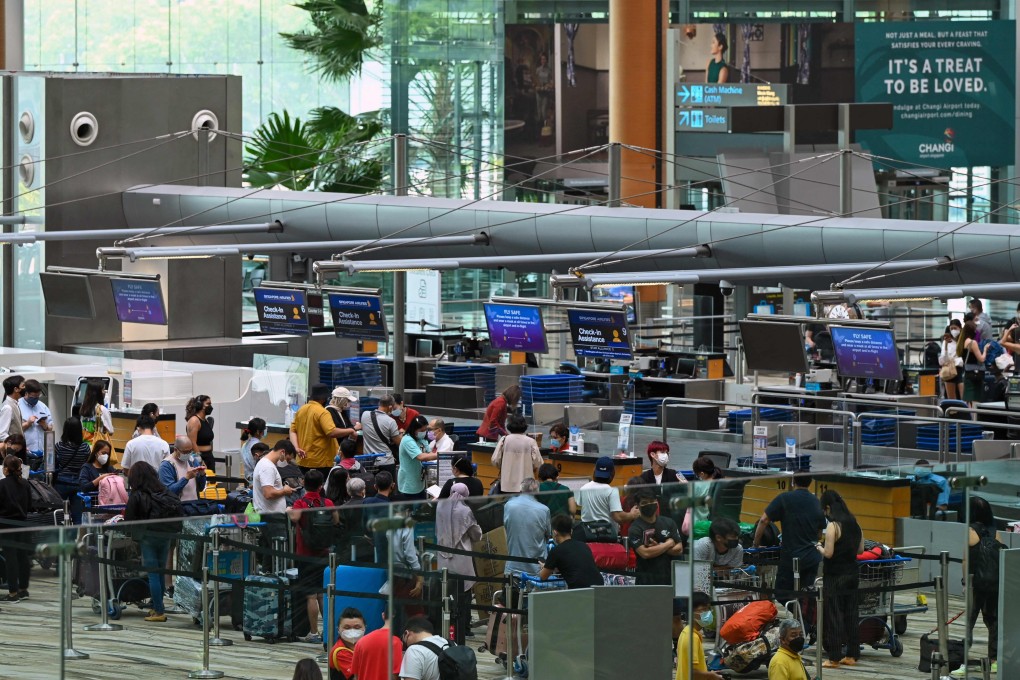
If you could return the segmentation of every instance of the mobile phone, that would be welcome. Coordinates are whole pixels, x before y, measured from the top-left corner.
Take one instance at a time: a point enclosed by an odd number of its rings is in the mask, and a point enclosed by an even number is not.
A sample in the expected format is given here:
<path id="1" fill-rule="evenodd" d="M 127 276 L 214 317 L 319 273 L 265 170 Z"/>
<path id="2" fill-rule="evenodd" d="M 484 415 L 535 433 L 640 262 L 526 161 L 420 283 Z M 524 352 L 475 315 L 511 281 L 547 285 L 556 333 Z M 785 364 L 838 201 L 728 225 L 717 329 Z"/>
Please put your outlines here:
<path id="1" fill-rule="evenodd" d="M 654 542 L 656 530 L 653 528 L 648 528 L 643 533 L 643 546 L 648 547 L 653 540 Z"/>

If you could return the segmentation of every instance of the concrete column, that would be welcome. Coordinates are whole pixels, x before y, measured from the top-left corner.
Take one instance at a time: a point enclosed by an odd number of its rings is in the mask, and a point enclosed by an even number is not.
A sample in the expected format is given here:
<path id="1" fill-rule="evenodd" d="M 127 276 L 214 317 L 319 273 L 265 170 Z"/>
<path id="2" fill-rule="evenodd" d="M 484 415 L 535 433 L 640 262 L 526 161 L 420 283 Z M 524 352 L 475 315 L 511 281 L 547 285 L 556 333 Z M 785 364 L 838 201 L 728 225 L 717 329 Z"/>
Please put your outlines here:
<path id="1" fill-rule="evenodd" d="M 663 111 L 665 107 L 663 82 L 665 48 L 668 22 L 668 3 L 664 0 L 610 0 L 610 141 L 659 150 L 664 149 Z M 665 199 L 662 193 L 651 193 L 662 187 L 660 162 L 650 156 L 624 149 L 622 161 L 622 198 L 624 202 L 651 208 L 663 207 Z"/>
<path id="2" fill-rule="evenodd" d="M 3 61 L 0 65 L 4 70 L 24 70 L 24 0 L 0 0 L 0 21 L 2 21 L 2 28 L 1 32 L 3 43 L 2 55 Z"/>

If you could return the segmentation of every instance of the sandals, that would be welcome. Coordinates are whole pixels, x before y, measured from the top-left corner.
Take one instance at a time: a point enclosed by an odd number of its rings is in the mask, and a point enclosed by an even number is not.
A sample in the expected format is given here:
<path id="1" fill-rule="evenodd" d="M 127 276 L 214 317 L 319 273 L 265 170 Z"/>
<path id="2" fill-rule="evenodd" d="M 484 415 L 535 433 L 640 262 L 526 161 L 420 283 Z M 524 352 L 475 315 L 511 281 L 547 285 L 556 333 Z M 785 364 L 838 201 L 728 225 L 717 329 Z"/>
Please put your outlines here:
<path id="1" fill-rule="evenodd" d="M 851 657 L 845 657 L 839 661 L 839 664 L 846 666 L 856 666 L 858 662 L 857 660 Z"/>
<path id="2" fill-rule="evenodd" d="M 840 662 L 831 660 L 827 660 L 823 662 L 823 668 L 832 669 L 840 667 Z"/>

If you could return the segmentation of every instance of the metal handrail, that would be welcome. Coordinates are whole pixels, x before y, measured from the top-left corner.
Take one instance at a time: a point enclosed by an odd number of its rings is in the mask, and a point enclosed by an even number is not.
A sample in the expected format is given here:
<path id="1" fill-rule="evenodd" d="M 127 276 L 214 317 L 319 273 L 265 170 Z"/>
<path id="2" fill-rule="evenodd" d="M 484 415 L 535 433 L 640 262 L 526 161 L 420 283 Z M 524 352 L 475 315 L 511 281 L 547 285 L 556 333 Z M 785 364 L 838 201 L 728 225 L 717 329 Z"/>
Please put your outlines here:
<path id="1" fill-rule="evenodd" d="M 913 408 L 928 409 L 943 415 L 943 409 L 937 405 L 922 404 L 913 402 L 905 404 L 875 398 L 871 398 L 867 395 L 852 397 L 836 397 L 821 395 L 814 395 L 808 392 L 801 394 L 779 390 L 770 391 L 767 386 L 756 388 L 752 395 L 752 402 L 756 404 L 759 395 L 809 399 L 817 401 L 848 403 L 872 406 L 885 405 L 897 408 Z"/>
<path id="2" fill-rule="evenodd" d="M 960 460 L 962 453 L 962 444 L 960 427 L 964 424 L 978 425 L 987 428 L 1002 428 L 1004 424 L 1000 422 L 996 423 L 976 420 L 948 420 L 944 418 L 872 412 L 863 412 L 858 414 L 859 418 L 869 417 L 878 418 L 888 418 L 896 420 L 908 420 L 916 422 L 930 423 L 939 425 L 939 463 L 943 464 L 950 463 L 947 459 L 949 453 L 946 449 L 946 444 L 948 437 L 948 426 L 955 425 L 956 431 L 956 458 L 955 463 L 965 462 Z"/>

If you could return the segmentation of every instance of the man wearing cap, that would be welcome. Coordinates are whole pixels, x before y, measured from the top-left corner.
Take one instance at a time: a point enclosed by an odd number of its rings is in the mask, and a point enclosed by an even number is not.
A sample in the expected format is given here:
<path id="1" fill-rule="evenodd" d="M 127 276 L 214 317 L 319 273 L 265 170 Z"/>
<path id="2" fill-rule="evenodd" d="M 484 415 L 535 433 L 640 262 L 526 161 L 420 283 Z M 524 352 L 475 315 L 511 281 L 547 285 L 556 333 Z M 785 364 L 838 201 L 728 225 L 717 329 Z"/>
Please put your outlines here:
<path id="1" fill-rule="evenodd" d="M 360 429 L 360 425 L 350 428 L 337 427 L 330 412 L 324 406 L 331 395 L 328 387 L 323 384 L 317 384 L 312 387 L 307 403 L 296 413 L 290 429 L 290 440 L 297 452 L 299 465 L 305 473 L 310 469 L 317 469 L 326 477 L 331 469 L 338 449 L 336 440 L 350 435 Z"/>
<path id="2" fill-rule="evenodd" d="M 356 437 L 357 430 L 360 429 L 360 424 L 355 424 L 350 415 L 350 403 L 355 400 L 354 394 L 347 388 L 341 386 L 333 389 L 329 403 L 326 407 L 332 418 L 335 426 L 351 433 L 345 436 Z"/>
<path id="3" fill-rule="evenodd" d="M 640 511 L 636 506 L 629 512 L 623 511 L 620 496 L 618 490 L 610 485 L 615 475 L 615 466 L 612 458 L 604 456 L 597 460 L 593 474 L 593 481 L 587 483 L 578 490 L 576 501 L 581 507 L 581 519 L 583 523 L 599 521 L 607 521 L 611 522 L 618 534 L 620 523 L 631 522 L 637 519 L 640 515 Z"/>

